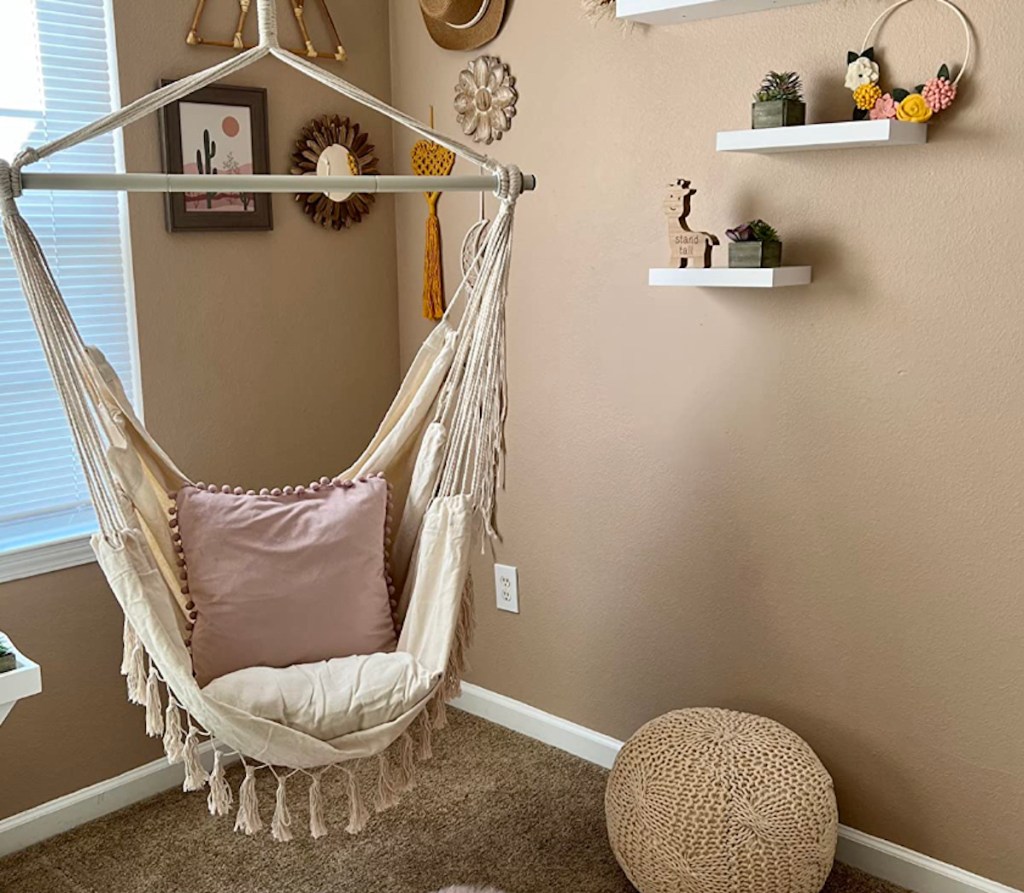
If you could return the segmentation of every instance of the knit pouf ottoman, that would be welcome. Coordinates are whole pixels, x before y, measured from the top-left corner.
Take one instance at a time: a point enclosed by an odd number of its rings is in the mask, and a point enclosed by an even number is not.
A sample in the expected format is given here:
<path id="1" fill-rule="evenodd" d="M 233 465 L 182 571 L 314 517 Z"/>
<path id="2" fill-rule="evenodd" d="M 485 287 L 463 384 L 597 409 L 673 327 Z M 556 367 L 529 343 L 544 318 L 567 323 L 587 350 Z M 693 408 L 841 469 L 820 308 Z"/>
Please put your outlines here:
<path id="1" fill-rule="evenodd" d="M 642 893 L 819 893 L 831 869 L 837 841 L 838 815 L 832 779 L 810 747 L 795 733 L 767 718 L 722 709 L 706 708 L 674 711 L 647 723 L 624 745 L 615 762 L 606 790 L 606 815 L 611 848 L 632 884 Z"/>

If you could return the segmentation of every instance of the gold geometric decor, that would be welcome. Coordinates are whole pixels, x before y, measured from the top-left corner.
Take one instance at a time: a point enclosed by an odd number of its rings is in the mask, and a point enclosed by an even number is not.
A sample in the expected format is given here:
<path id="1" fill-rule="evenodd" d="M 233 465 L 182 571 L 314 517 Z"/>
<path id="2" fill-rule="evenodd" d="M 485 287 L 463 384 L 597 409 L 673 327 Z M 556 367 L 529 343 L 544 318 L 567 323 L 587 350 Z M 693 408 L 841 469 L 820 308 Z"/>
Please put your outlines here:
<path id="1" fill-rule="evenodd" d="M 325 0 L 317 0 L 316 5 L 320 8 L 321 17 L 333 42 L 333 49 L 329 51 L 322 51 L 315 48 L 306 23 L 306 0 L 290 0 L 299 38 L 303 44 L 302 48 L 284 47 L 289 51 L 301 56 L 312 59 L 333 59 L 340 62 L 346 61 L 347 55 L 332 17 Z M 209 46 L 241 50 L 250 49 L 253 45 L 245 42 L 243 35 L 252 0 L 235 0 L 239 8 L 239 14 L 235 30 L 230 40 L 212 39 L 201 36 L 199 32 L 200 23 L 206 8 L 207 0 L 197 0 L 196 10 L 186 40 L 190 46 Z"/>

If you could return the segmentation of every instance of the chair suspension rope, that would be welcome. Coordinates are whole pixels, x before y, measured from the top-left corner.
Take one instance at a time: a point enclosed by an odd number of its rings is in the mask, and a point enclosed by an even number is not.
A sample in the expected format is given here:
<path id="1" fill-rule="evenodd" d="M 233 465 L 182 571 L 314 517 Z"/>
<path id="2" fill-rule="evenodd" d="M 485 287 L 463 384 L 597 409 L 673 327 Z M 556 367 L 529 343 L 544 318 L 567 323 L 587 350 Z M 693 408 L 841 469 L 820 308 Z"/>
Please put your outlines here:
<path id="1" fill-rule="evenodd" d="M 82 339 L 73 322 L 36 238 L 18 211 L 14 199 L 15 181 L 7 164 L 0 161 L 0 208 L 5 233 L 34 324 L 38 332 L 55 385 L 67 415 L 72 435 L 102 532 L 109 541 L 116 542 L 129 523 L 118 496 L 113 477 L 105 456 L 104 440 L 96 414 L 99 394 L 88 370 L 91 366 Z"/>
<path id="2" fill-rule="evenodd" d="M 116 129 L 125 127 L 194 92 L 248 67 L 266 56 L 271 55 L 326 86 L 412 130 L 419 135 L 451 150 L 464 159 L 479 165 L 493 173 L 500 171 L 501 166 L 489 157 L 447 137 L 332 73 L 323 70 L 312 63 L 280 48 L 277 37 L 277 14 L 274 0 L 258 0 L 260 44 L 212 67 L 185 77 L 140 98 L 90 124 L 40 147 L 27 149 L 18 155 L 12 166 L 16 176 L 23 167 Z"/>

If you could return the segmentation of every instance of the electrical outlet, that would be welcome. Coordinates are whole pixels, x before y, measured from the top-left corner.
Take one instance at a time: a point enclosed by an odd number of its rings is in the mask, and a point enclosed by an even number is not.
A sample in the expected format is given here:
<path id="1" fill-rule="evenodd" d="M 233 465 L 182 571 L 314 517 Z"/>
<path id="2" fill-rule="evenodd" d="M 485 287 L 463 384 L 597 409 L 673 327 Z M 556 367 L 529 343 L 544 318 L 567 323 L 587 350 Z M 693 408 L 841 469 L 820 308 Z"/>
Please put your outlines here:
<path id="1" fill-rule="evenodd" d="M 496 601 L 498 610 L 519 614 L 518 579 L 517 567 L 495 564 L 495 573 Z"/>

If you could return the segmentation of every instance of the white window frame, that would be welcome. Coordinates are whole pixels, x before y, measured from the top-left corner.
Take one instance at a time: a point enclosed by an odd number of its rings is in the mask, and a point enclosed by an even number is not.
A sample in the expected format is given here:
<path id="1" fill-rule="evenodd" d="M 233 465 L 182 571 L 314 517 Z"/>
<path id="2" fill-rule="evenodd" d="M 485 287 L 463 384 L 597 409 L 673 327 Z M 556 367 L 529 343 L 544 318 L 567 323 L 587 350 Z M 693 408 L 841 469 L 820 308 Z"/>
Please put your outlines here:
<path id="1" fill-rule="evenodd" d="M 0 552 L 0 584 L 93 563 L 96 559 L 91 546 L 91 534 L 67 538 L 60 538 L 27 547 Z M 132 361 L 132 379 L 135 411 L 142 419 L 143 409 L 139 344 L 130 221 L 127 192 L 119 194 L 119 208 L 126 304 L 127 327 Z M 116 109 L 121 106 L 120 78 L 117 54 L 116 34 L 112 0 L 104 0 L 104 6 L 108 43 L 108 62 L 110 75 L 112 108 Z M 125 156 L 122 130 L 112 133 L 117 171 L 125 171 Z"/>

